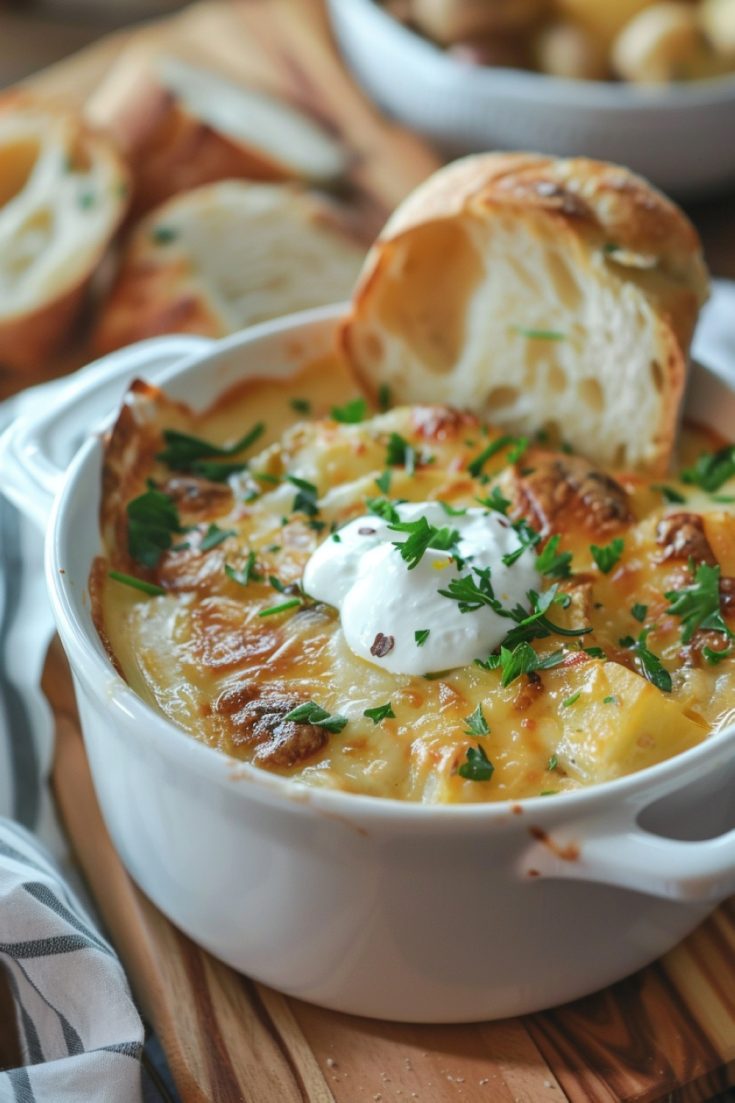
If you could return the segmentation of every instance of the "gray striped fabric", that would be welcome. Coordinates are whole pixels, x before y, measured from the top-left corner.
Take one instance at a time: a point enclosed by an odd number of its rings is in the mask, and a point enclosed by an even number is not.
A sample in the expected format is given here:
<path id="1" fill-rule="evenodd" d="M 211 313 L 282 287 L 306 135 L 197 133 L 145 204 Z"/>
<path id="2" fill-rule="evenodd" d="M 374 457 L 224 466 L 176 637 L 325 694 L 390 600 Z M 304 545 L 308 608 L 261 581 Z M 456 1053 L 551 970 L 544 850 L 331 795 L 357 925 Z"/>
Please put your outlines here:
<path id="1" fill-rule="evenodd" d="M 74 873 L 68 865 L 64 839 L 56 823 L 46 783 L 52 752 L 52 729 L 49 709 L 39 690 L 42 665 L 53 628 L 44 587 L 41 536 L 0 497 L 0 952 L 14 998 L 25 1066 L 0 1073 L 0 1103 L 137 1103 L 141 1098 L 140 1060 L 144 1030 L 118 959 L 72 888 Z M 697 358 L 735 380 L 735 283 L 719 282 L 704 315 L 693 349 Z M 0 430 L 23 405 L 23 395 L 0 408 Z"/>

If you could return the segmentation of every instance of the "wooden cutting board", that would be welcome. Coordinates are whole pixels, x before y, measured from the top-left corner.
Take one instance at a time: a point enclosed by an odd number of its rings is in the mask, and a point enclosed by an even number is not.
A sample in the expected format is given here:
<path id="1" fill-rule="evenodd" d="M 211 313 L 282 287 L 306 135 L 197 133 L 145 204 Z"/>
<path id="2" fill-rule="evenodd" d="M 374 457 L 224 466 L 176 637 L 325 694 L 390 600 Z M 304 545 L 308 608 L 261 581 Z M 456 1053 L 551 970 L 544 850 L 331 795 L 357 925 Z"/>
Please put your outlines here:
<path id="1" fill-rule="evenodd" d="M 59 808 L 91 891 L 125 965 L 140 1006 L 162 1040 L 183 1103 L 474 1103 L 536 1103 L 540 1100 L 579 1103 L 702 1101 L 735 1082 L 735 902 L 725 905 L 689 939 L 660 962 L 603 993 L 544 1014 L 489 1024 L 439 1027 L 386 1024 L 323 1011 L 253 983 L 210 957 L 174 928 L 134 886 L 119 861 L 100 816 L 81 739 L 68 669 L 57 641 L 50 650 L 43 684 L 56 715 L 57 741 L 53 780 Z M 198 4 L 175 19 L 111 37 L 33 79 L 36 90 L 78 106 L 91 93 L 124 49 L 161 50 L 209 65 L 298 102 L 336 129 L 355 153 L 346 196 L 361 230 L 371 236 L 405 193 L 436 167 L 436 159 L 416 138 L 387 123 L 358 93 L 334 53 L 320 0 L 229 0 Z"/>

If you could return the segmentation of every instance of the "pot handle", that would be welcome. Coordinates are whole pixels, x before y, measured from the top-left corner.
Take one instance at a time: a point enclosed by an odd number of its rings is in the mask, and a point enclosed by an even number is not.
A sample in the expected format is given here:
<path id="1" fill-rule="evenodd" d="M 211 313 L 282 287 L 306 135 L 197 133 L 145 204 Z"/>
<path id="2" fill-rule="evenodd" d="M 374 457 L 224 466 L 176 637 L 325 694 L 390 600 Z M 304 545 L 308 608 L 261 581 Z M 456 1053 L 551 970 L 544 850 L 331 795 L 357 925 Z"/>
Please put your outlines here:
<path id="1" fill-rule="evenodd" d="M 98 360 L 69 377 L 38 386 L 24 393 L 21 399 L 21 412 L 0 437 L 1 492 L 23 513 L 45 531 L 53 501 L 61 486 L 68 463 L 82 442 L 119 403 L 131 381 L 141 375 L 153 382 L 172 365 L 211 348 L 214 343 L 211 339 L 187 335 L 174 335 L 146 340 L 119 350 Z"/>
<path id="2" fill-rule="evenodd" d="M 627 888 L 656 897 L 686 902 L 716 903 L 735 892 L 735 828 L 713 837 L 694 841 L 675 839 L 646 830 L 640 823 L 641 817 L 652 802 L 650 798 L 636 807 L 625 804 L 603 818 L 580 819 L 545 831 L 538 828 L 530 828 L 535 841 L 522 855 L 517 870 L 524 879 L 547 877 L 587 881 Z M 718 752 L 708 761 L 706 771 L 712 766 L 722 768 L 724 755 Z M 732 740 L 727 737 L 725 745 L 717 751 L 728 751 L 730 765 L 733 760 Z M 685 782 L 682 777 L 676 787 L 680 791 Z M 661 795 L 660 790 L 653 798 L 654 803 Z M 668 795 L 674 796 L 673 786 Z"/>

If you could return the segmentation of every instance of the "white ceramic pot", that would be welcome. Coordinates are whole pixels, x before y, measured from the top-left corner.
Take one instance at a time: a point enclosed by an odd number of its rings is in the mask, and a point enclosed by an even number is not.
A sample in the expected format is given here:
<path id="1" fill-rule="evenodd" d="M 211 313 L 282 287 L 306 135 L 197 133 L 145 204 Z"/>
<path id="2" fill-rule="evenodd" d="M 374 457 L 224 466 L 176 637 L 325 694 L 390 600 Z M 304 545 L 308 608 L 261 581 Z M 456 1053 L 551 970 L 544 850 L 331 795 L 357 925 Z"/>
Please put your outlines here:
<path id="1" fill-rule="evenodd" d="M 339 47 L 358 81 L 380 106 L 406 125 L 431 139 L 449 156 L 492 149 L 526 149 L 562 156 L 583 155 L 618 162 L 646 176 L 662 189 L 683 198 L 730 186 L 735 180 L 735 76 L 657 87 L 598 81 L 574 81 L 521 70 L 474 66 L 460 61 L 398 22 L 373 0 L 328 0 L 331 22 Z"/>
<path id="2" fill-rule="evenodd" d="M 287 377 L 300 362 L 329 348 L 338 308 L 329 308 L 253 328 L 216 344 L 192 338 L 162 338 L 128 348 L 71 379 L 46 402 L 41 389 L 34 414 L 13 426 L 0 443 L 3 490 L 47 529 L 47 577 L 58 628 L 72 667 L 87 750 L 104 819 L 126 866 L 147 895 L 187 934 L 230 965 L 285 992 L 330 1008 L 389 1019 L 431 1022 L 469 1021 L 529 1012 L 588 993 L 639 968 L 680 940 L 735 886 L 735 727 L 670 761 L 634 775 L 581 792 L 514 803 L 432 807 L 307 788 L 240 763 L 194 740 L 136 697 L 112 668 L 92 624 L 86 595 L 90 562 L 99 549 L 100 440 L 90 429 L 117 404 L 129 380 L 137 374 L 163 384 L 175 396 L 202 408 L 233 382 L 264 371 Z M 695 414 L 722 426 L 735 424 L 735 397 L 711 376 L 700 376 Z M 64 475 L 64 451 L 82 428 L 89 434 Z"/>

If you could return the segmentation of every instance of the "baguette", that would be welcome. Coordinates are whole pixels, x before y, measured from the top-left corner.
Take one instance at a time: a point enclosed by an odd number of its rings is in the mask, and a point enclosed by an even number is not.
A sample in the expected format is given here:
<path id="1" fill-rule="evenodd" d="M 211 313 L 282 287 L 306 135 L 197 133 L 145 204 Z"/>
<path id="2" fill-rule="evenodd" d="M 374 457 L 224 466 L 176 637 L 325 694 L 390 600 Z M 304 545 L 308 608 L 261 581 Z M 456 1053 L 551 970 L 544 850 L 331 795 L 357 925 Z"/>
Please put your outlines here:
<path id="1" fill-rule="evenodd" d="M 84 301 L 86 289 L 127 208 L 129 184 L 127 169 L 109 139 L 91 132 L 75 115 L 17 94 L 6 96 L 0 105 L 0 326 L 0 365 L 14 371 L 35 371 L 66 342 Z"/>
<path id="2" fill-rule="evenodd" d="M 169 332 L 187 332 L 219 337 L 256 322 L 348 297 L 365 255 L 365 248 L 348 236 L 337 221 L 332 205 L 288 185 L 249 184 L 241 181 L 225 181 L 177 196 L 150 214 L 134 231 L 125 250 L 119 273 L 103 310 L 93 343 L 98 354 L 143 338 Z"/>
<path id="3" fill-rule="evenodd" d="M 135 181 L 134 214 L 143 214 L 175 194 L 218 180 L 239 178 L 270 182 L 297 180 L 322 183 L 338 179 L 346 168 L 345 148 L 313 120 L 277 99 L 227 80 L 207 70 L 172 57 L 150 59 L 149 55 L 127 51 L 88 103 L 85 111 L 92 124 L 108 131 L 130 161 Z"/>
<path id="4" fill-rule="evenodd" d="M 340 331 L 340 343 L 355 374 L 370 394 L 387 385 L 395 402 L 453 403 L 520 433 L 547 430 L 599 463 L 664 472 L 672 451 L 685 381 L 687 354 L 699 307 L 707 297 L 708 281 L 698 236 L 683 212 L 643 180 L 623 168 L 586 159 L 556 160 L 533 154 L 487 154 L 462 159 L 433 175 L 398 208 L 369 253 L 353 298 L 352 308 Z"/>

